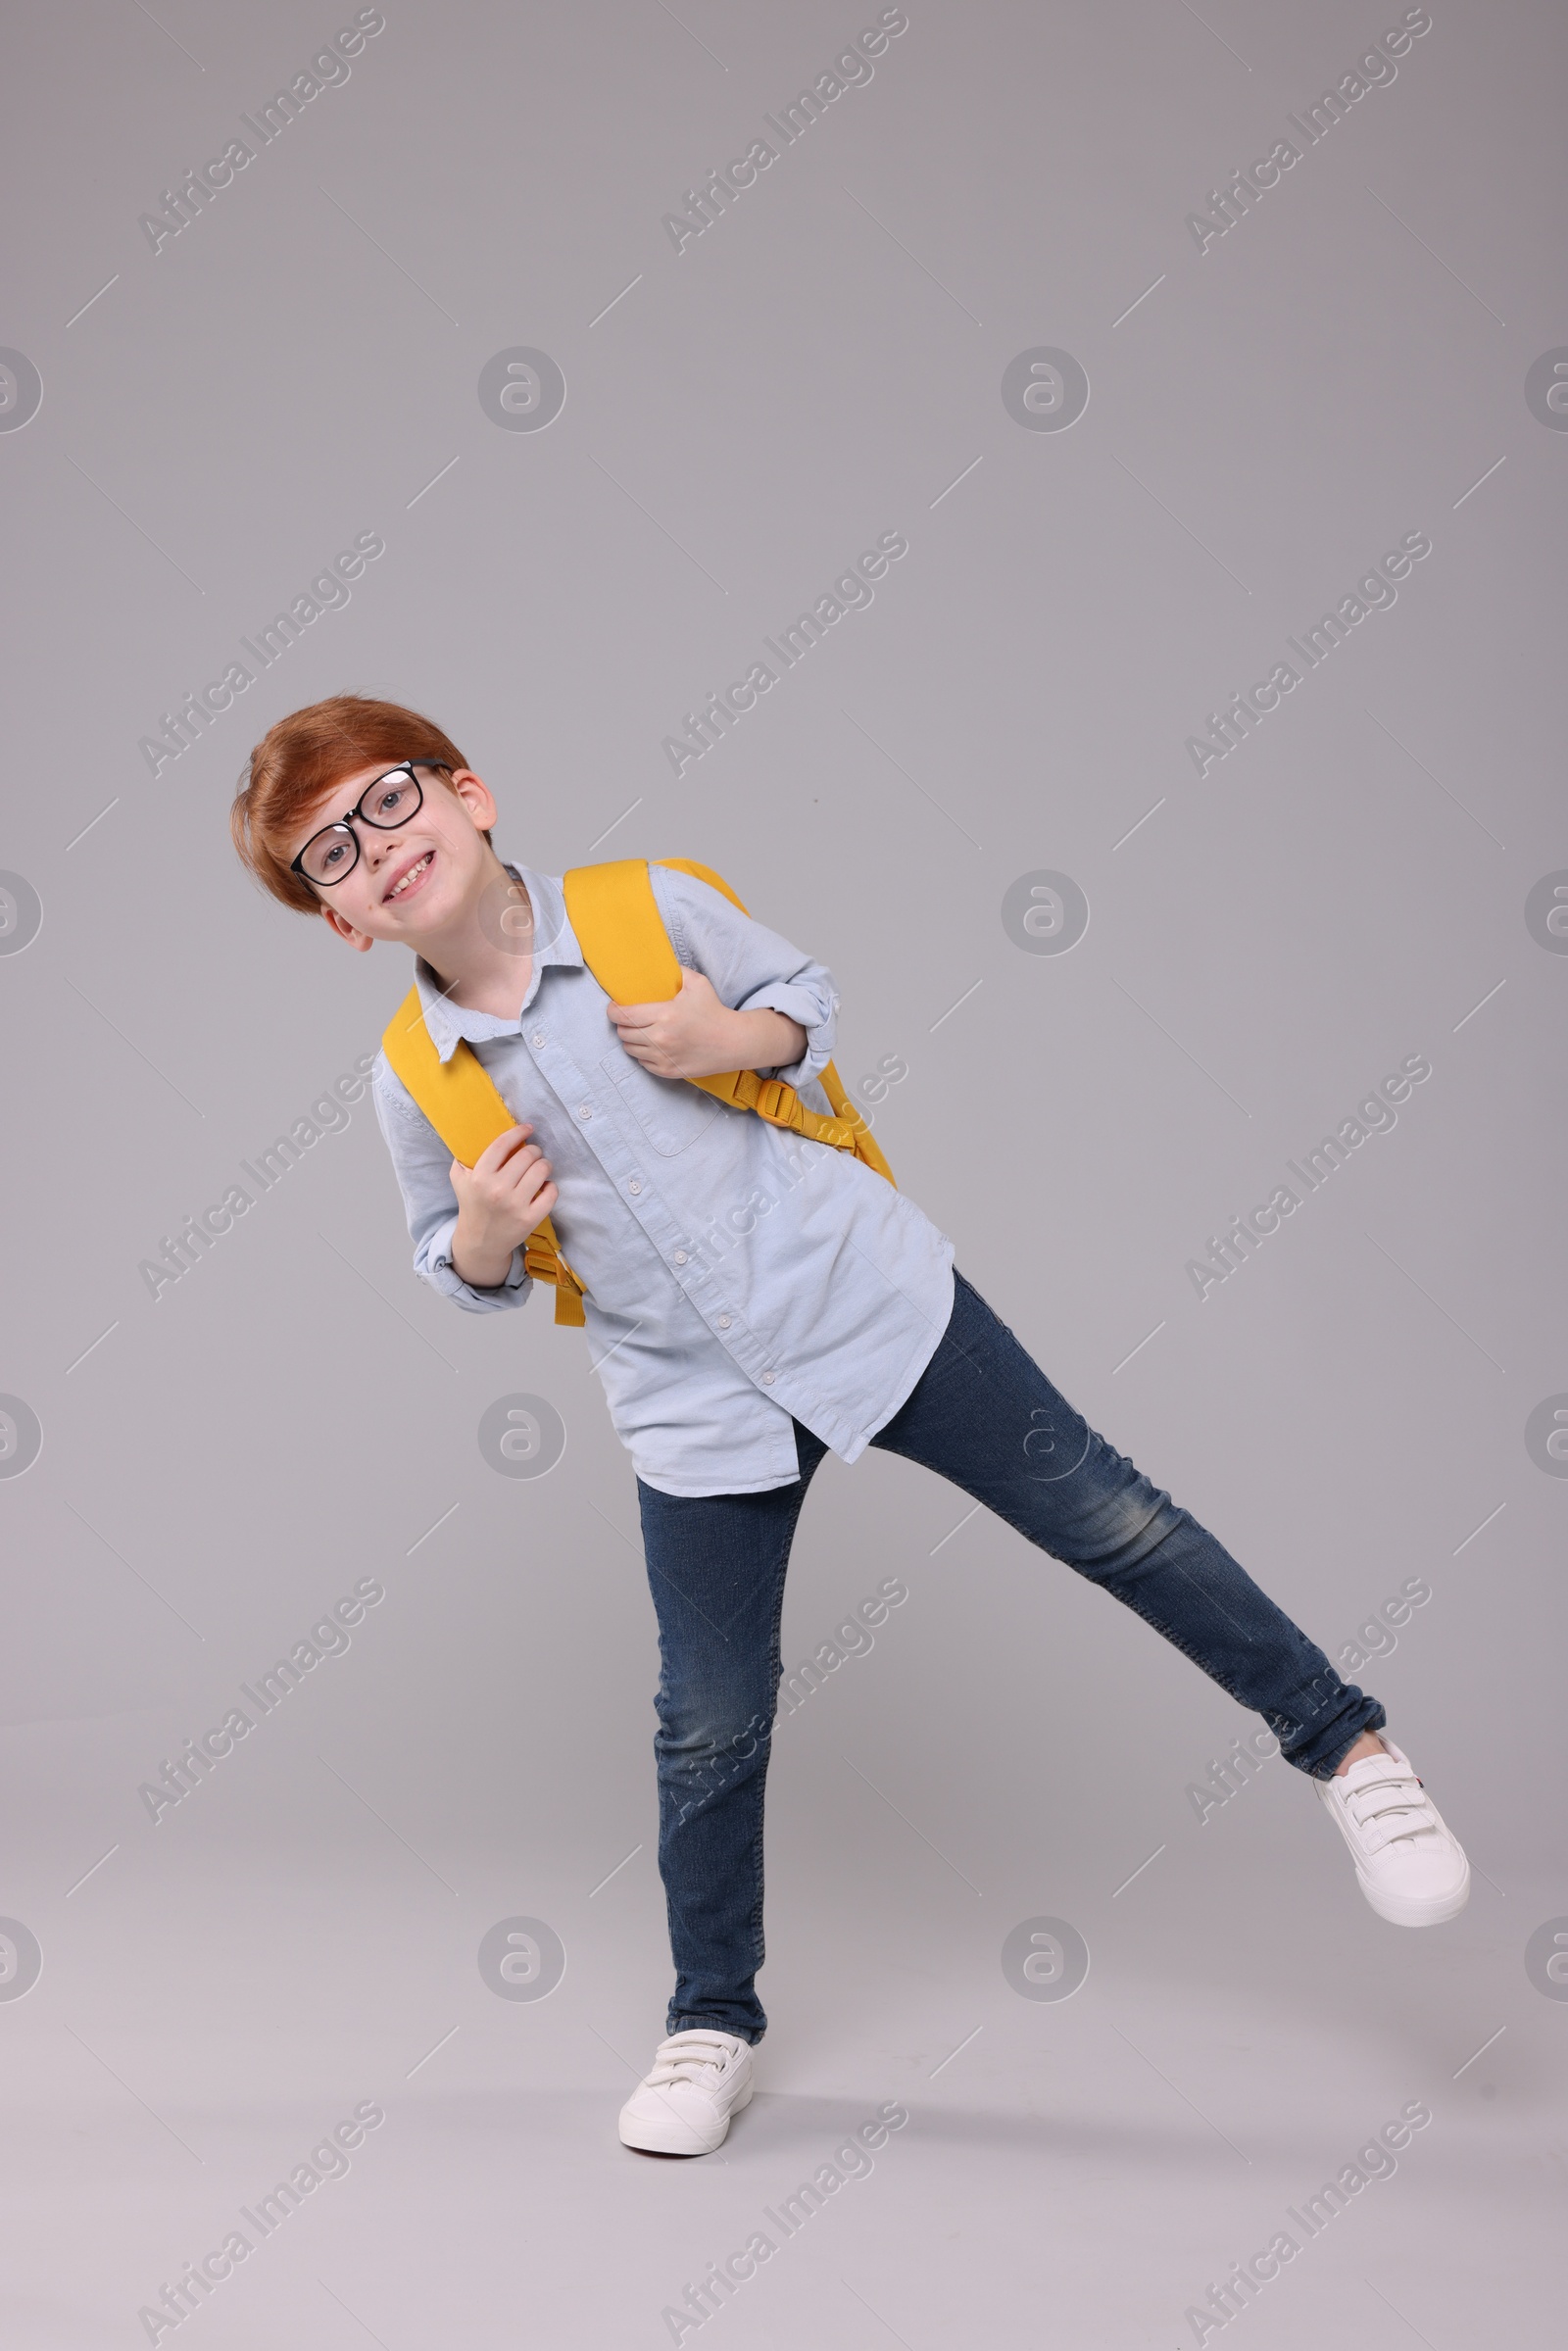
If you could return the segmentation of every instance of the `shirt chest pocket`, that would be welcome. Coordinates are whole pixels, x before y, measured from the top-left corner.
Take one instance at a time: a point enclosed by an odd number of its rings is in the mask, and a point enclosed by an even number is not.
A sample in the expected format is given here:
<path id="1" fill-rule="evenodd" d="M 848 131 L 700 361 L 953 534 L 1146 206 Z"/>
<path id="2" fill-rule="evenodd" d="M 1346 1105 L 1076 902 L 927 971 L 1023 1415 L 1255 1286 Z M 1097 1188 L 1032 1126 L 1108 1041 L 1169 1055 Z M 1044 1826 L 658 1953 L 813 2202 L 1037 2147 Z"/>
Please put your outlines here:
<path id="1" fill-rule="evenodd" d="M 600 1065 L 614 1086 L 619 1100 L 660 1155 L 674 1156 L 688 1149 L 723 1111 L 723 1105 L 706 1092 L 683 1081 L 654 1077 L 619 1049 L 604 1057 Z"/>

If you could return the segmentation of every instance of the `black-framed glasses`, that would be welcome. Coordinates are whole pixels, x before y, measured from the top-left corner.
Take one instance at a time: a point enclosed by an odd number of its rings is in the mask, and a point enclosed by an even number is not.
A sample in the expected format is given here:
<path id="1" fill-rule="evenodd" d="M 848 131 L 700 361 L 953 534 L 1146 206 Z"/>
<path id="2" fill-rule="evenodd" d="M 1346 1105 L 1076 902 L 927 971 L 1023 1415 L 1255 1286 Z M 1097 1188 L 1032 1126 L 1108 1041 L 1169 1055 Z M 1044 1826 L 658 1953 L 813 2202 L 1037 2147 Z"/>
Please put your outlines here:
<path id="1" fill-rule="evenodd" d="M 342 818 L 314 833 L 291 863 L 291 869 L 318 888 L 334 886 L 348 875 L 360 859 L 361 844 L 353 826 L 357 820 L 374 829 L 391 830 L 407 822 L 422 807 L 422 788 L 414 770 L 418 764 L 452 772 L 447 762 L 408 759 L 375 778 L 363 792 L 358 803 Z"/>

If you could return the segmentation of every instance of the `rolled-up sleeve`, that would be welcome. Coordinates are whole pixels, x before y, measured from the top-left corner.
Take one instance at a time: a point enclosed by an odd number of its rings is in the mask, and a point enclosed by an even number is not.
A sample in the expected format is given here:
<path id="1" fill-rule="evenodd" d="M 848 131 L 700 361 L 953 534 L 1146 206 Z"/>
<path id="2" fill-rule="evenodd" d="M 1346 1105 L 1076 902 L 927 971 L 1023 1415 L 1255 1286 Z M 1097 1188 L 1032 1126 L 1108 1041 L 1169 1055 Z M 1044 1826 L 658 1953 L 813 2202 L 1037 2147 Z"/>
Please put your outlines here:
<path id="1" fill-rule="evenodd" d="M 679 961 L 707 977 L 723 1003 L 737 1010 L 774 1009 L 798 1023 L 807 1034 L 807 1051 L 798 1062 L 763 1071 L 799 1090 L 816 1077 L 834 1053 L 839 997 L 831 971 L 775 932 L 740 911 L 719 892 L 696 878 L 657 865 L 649 866 L 655 896 Z"/>
<path id="2" fill-rule="evenodd" d="M 409 1230 L 415 1245 L 414 1271 L 433 1288 L 470 1311 L 487 1312 L 522 1304 L 534 1285 L 523 1269 L 523 1249 L 515 1249 L 506 1281 L 492 1289 L 479 1289 L 464 1281 L 456 1272 L 451 1253 L 459 1209 L 450 1177 L 452 1155 L 381 1054 L 377 1056 L 371 1079 L 374 1107 L 402 1194 Z"/>

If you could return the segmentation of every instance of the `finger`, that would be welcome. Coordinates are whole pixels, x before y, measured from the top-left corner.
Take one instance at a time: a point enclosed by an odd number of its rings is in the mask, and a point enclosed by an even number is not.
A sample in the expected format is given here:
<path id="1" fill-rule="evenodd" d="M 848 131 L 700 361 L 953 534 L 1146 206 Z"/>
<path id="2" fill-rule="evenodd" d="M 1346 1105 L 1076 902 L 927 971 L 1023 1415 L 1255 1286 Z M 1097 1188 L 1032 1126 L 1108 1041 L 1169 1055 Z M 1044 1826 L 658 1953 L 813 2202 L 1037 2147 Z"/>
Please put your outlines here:
<path id="1" fill-rule="evenodd" d="M 501 1158 L 492 1180 L 498 1179 L 502 1186 L 510 1188 L 514 1180 L 519 1167 L 530 1164 L 533 1156 L 538 1156 L 539 1148 L 535 1143 L 518 1141 L 514 1143 Z M 522 1135 L 531 1135 L 532 1128 L 521 1129 Z"/>
<path id="2" fill-rule="evenodd" d="M 533 1131 L 531 1125 L 514 1125 L 504 1132 L 487 1145 L 473 1163 L 473 1173 L 491 1173 L 500 1168 L 505 1161 Z"/>
<path id="3" fill-rule="evenodd" d="M 671 1000 L 662 1000 L 627 1005 L 612 1004 L 607 1007 L 609 1017 L 618 1026 L 647 1027 L 668 1010 Z"/>
<path id="4" fill-rule="evenodd" d="M 548 1171 L 550 1163 L 538 1146 L 530 1145 L 519 1151 L 503 1172 L 505 1178 L 512 1187 L 528 1180 L 538 1168 L 543 1167 Z"/>

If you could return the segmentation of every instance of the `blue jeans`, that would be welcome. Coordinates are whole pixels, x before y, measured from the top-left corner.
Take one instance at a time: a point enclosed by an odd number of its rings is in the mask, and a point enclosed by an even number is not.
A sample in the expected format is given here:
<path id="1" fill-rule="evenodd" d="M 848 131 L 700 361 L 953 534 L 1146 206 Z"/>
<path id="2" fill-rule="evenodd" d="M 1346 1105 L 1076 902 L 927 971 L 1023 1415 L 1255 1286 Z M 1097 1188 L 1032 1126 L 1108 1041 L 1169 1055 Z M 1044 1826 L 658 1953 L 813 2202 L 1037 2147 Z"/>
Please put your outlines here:
<path id="1" fill-rule="evenodd" d="M 1383 1705 L 1340 1679 L 1331 1663 L 1214 1539 L 1083 1420 L 961 1275 L 956 1275 L 956 1302 L 947 1332 L 909 1398 L 871 1442 L 931 1468 L 1134 1610 L 1242 1704 L 1259 1711 L 1293 1766 L 1325 1779 L 1361 1732 L 1385 1725 Z M 754 1982 L 764 1956 L 762 1831 L 765 1775 L 781 1667 L 780 1627 L 788 1555 L 808 1484 L 827 1447 L 797 1422 L 799 1480 L 766 1492 L 677 1498 L 638 1483 L 645 1550 L 660 1630 L 662 1667 L 655 1744 L 660 1795 L 660 1861 L 677 1979 L 665 2030 L 715 2027 L 755 2043 L 767 2024 Z"/>

